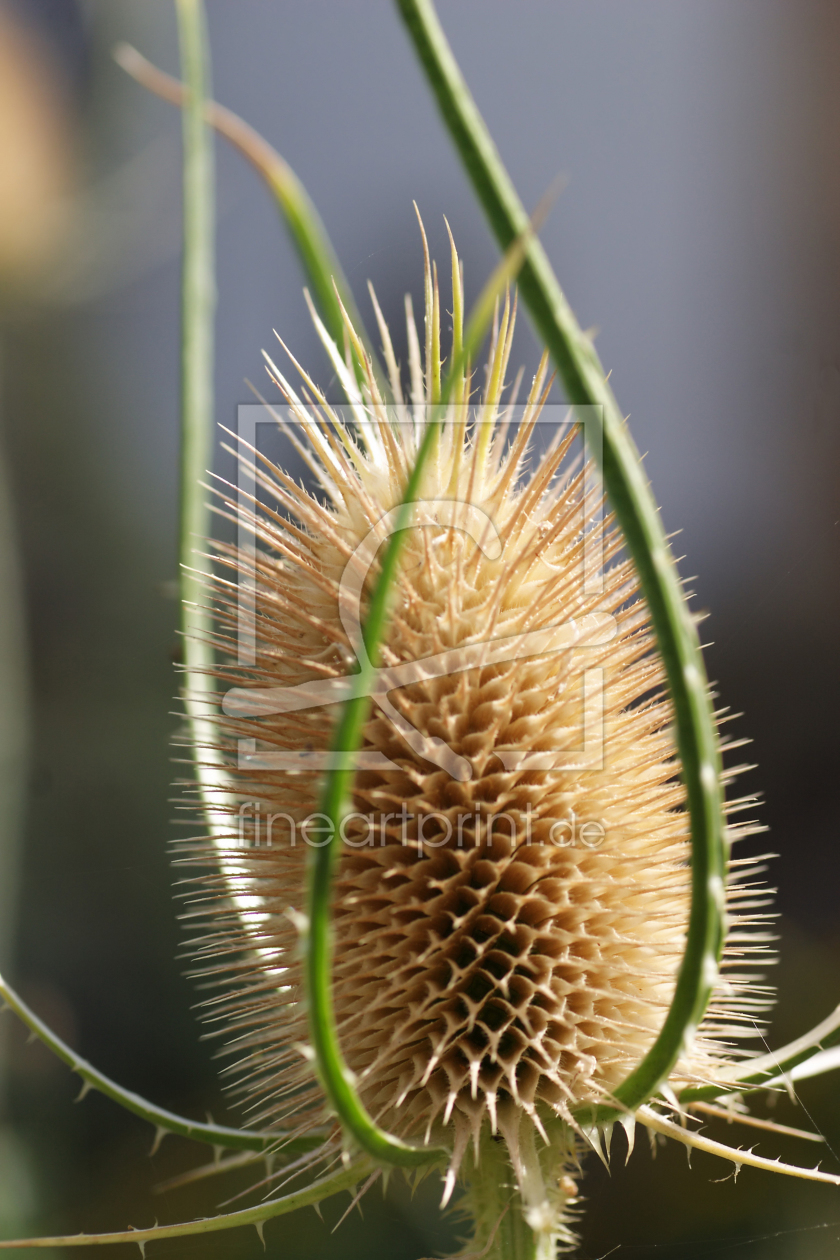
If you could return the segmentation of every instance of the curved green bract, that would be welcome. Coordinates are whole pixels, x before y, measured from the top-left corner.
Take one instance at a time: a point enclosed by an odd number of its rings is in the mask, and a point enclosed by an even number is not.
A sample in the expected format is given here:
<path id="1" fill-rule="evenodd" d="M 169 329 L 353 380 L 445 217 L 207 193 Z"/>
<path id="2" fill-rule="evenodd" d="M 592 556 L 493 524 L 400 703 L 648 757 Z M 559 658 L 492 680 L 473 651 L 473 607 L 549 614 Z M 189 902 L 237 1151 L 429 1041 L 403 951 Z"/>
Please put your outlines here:
<path id="1" fill-rule="evenodd" d="M 327 328 L 339 347 L 344 343 L 344 326 L 341 309 L 343 305 L 369 353 L 370 343 L 350 287 L 322 221 L 302 182 L 282 156 L 248 124 L 231 110 L 211 100 L 204 100 L 204 118 L 251 163 L 265 181 L 277 203 L 301 263 L 312 287 L 315 304 Z M 125 71 L 150 91 L 180 107 L 184 106 L 186 97 L 184 86 L 179 80 L 161 71 L 130 45 L 121 42 L 114 51 L 115 58 Z M 364 367 L 355 347 L 350 345 L 357 381 L 364 381 Z"/>
<path id="2" fill-rule="evenodd" d="M 187 87 L 183 113 L 184 165 L 183 188 L 183 247 L 181 300 L 181 423 L 179 543 L 180 623 L 184 659 L 182 695 L 193 752 L 193 770 L 198 794 L 212 837 L 226 845 L 230 829 L 230 798 L 224 755 L 219 751 L 212 678 L 214 660 L 212 643 L 213 621 L 206 594 L 212 566 L 202 553 L 211 534 L 211 515 L 202 483 L 212 465 L 214 406 L 213 375 L 216 286 L 214 248 L 214 178 L 212 142 L 204 117 L 209 74 L 209 62 L 202 0 L 176 0 L 182 68 Z"/>
<path id="3" fill-rule="evenodd" d="M 400 1166 L 416 1166 L 445 1158 L 449 1152 L 438 1148 L 413 1146 L 379 1128 L 369 1115 L 357 1093 L 353 1076 L 344 1061 L 339 1045 L 332 998 L 332 949 L 330 919 L 333 874 L 338 846 L 337 837 L 346 809 L 354 774 L 355 751 L 359 748 L 370 705 L 367 695 L 346 702 L 333 739 L 333 751 L 347 753 L 342 766 L 329 772 L 320 808 L 331 824 L 329 843 L 313 851 L 310 874 L 308 923 L 305 942 L 307 994 L 310 1035 L 321 1082 L 345 1130 L 375 1159 Z M 367 657 L 362 663 L 361 678 L 372 680 L 379 658 L 378 647 L 385 624 L 387 594 L 395 573 L 403 534 L 410 517 L 425 462 L 431 452 L 440 423 L 435 420 L 427 426 L 400 510 L 395 530 L 388 543 L 364 628 Z"/>
<path id="4" fill-rule="evenodd" d="M 834 1012 L 808 1033 L 785 1046 L 754 1059 L 745 1061 L 738 1066 L 738 1070 L 726 1072 L 729 1079 L 714 1085 L 691 1086 L 680 1091 L 678 1097 L 681 1103 L 688 1105 L 694 1102 L 709 1101 L 735 1093 L 744 1093 L 765 1088 L 789 1075 L 795 1068 L 810 1061 L 819 1051 L 840 1045 L 840 1006 Z"/>
<path id="5" fill-rule="evenodd" d="M 218 105 L 212 105 L 208 113 L 209 121 L 250 160 L 266 181 L 276 200 L 302 265 L 313 286 L 315 302 L 331 335 L 340 348 L 344 343 L 345 327 L 341 309 L 342 304 L 368 352 L 375 369 L 376 363 L 362 318 L 347 280 L 322 221 L 301 180 L 278 152 L 232 112 Z M 365 379 L 362 360 L 351 342 L 350 352 L 357 381 L 361 384 Z"/>
<path id="6" fill-rule="evenodd" d="M 696 630 L 688 610 L 655 503 L 638 456 L 590 339 L 580 330 L 538 239 L 528 242 L 518 284 L 538 332 L 553 358 L 571 405 L 592 408 L 600 415 L 601 469 L 608 498 L 626 540 L 648 606 L 667 680 L 676 720 L 676 736 L 691 823 L 692 855 L 692 898 L 686 945 L 671 1005 L 659 1036 L 637 1067 L 613 1093 L 616 1105 L 588 1109 L 582 1123 L 603 1123 L 642 1104 L 655 1093 L 691 1041 L 707 1007 L 723 943 L 724 881 L 727 861 L 720 781 L 720 757 L 712 708 Z M 430 0 L 397 0 L 397 4 L 460 156 L 501 247 L 506 249 L 527 228 L 528 218 L 459 69 Z"/>
<path id="7" fill-rule="evenodd" d="M 209 627 L 209 614 L 200 610 L 204 592 L 203 575 L 195 570 L 194 547 L 209 535 L 210 516 L 201 483 L 212 463 L 213 385 L 215 289 L 214 243 L 214 174 L 212 148 L 204 118 L 208 70 L 204 16 L 201 0 L 176 0 L 182 66 L 189 89 L 183 111 L 184 167 L 184 235 L 181 290 L 181 449 L 180 521 L 181 599 L 182 625 L 186 638 L 187 687 L 194 681 L 190 676 L 193 666 L 201 667 L 210 660 L 211 648 L 194 636 Z"/>
<path id="8" fill-rule="evenodd" d="M 169 1225 L 99 1234 L 83 1234 L 0 1241 L 0 1249 L 89 1246 L 127 1243 L 140 1246 L 142 1252 L 147 1242 L 212 1233 L 250 1225 L 256 1227 L 261 1238 L 263 1222 L 307 1206 L 316 1205 L 333 1194 L 354 1189 L 362 1179 L 372 1173 L 371 1161 L 361 1158 L 335 1172 L 326 1176 L 297 1192 L 231 1213 Z"/>
<path id="9" fill-rule="evenodd" d="M 122 1087 L 95 1068 L 75 1052 L 41 1021 L 0 975 L 0 997 L 40 1041 L 73 1070 L 85 1083 L 86 1089 L 94 1089 L 153 1125 L 159 1130 L 218 1147 L 256 1151 L 281 1150 L 287 1154 L 297 1154 L 322 1144 L 323 1138 L 300 1138 L 284 1143 L 282 1134 L 250 1132 L 207 1123 L 195 1122 L 148 1102 L 140 1096 Z"/>
<path id="10" fill-rule="evenodd" d="M 321 812 L 328 820 L 329 842 L 313 850 L 311 861 L 307 925 L 305 931 L 306 984 L 310 1034 L 320 1080 L 344 1128 L 367 1153 L 379 1161 L 402 1166 L 416 1166 L 448 1158 L 449 1152 L 441 1148 L 411 1145 L 378 1127 L 370 1116 L 356 1091 L 355 1081 L 341 1054 L 332 1001 L 332 947 L 330 926 L 331 894 L 340 825 L 346 811 L 355 770 L 355 760 L 370 707 L 368 696 L 363 693 L 345 704 L 333 738 L 332 751 L 344 753 L 343 764 L 329 773 L 321 802 Z M 522 261 L 531 226 L 526 223 L 525 231 L 515 239 L 480 294 L 467 325 L 462 344 L 454 354 L 441 389 L 440 401 L 433 406 L 398 512 L 398 516 L 383 557 L 380 572 L 372 594 L 363 631 L 367 651 L 360 667 L 361 690 L 372 678 L 379 659 L 379 647 L 386 624 L 387 602 L 394 580 L 405 529 L 411 522 L 411 515 L 420 488 L 423 472 L 434 445 L 452 395 L 491 321 L 496 298 L 515 275 Z"/>

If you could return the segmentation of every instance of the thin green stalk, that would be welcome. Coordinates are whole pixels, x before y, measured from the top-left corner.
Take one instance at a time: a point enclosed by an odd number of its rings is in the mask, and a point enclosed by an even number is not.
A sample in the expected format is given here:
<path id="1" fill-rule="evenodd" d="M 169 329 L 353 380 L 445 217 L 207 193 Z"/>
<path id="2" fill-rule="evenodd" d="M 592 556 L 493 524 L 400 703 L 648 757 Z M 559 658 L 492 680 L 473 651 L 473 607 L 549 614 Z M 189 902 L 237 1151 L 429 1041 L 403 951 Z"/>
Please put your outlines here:
<path id="1" fill-rule="evenodd" d="M 205 100 L 205 120 L 238 149 L 264 179 L 276 201 L 311 286 L 316 307 L 333 340 L 340 348 L 344 342 L 345 329 L 339 298 L 361 338 L 377 371 L 376 359 L 350 287 L 319 214 L 300 179 L 281 155 L 246 122 L 230 110 L 211 100 Z M 175 78 L 161 71 L 130 45 L 122 42 L 114 51 L 115 58 L 122 68 L 148 90 L 178 106 L 183 106 L 186 98 L 184 85 Z M 351 344 L 355 373 L 359 384 L 366 379 L 361 358 Z"/>
<path id="2" fill-rule="evenodd" d="M 666 675 L 676 721 L 676 740 L 686 789 L 692 836 L 692 899 L 685 951 L 670 1008 L 656 1041 L 633 1072 L 613 1091 L 617 1105 L 589 1109 L 580 1119 L 585 1123 L 605 1123 L 627 1110 L 634 1110 L 656 1092 L 690 1043 L 707 1007 L 723 945 L 724 882 L 727 863 L 717 734 L 699 642 L 652 495 L 636 450 L 591 341 L 579 328 L 539 240 L 530 240 L 518 284 L 539 335 L 551 354 L 572 405 L 593 408 L 601 429 L 594 450 L 601 446 L 601 468 L 606 491 L 630 551 L 650 613 Z M 525 229 L 529 220 L 451 51 L 431 0 L 397 0 L 397 5 L 438 102 L 444 120 L 501 247 L 505 250 Z"/>
<path id="3" fill-rule="evenodd" d="M 209 638 L 212 627 L 210 615 L 204 608 L 207 565 L 194 555 L 194 548 L 210 534 L 210 518 L 200 483 L 212 460 L 213 386 L 213 322 L 215 303 L 214 256 L 214 191 L 211 141 L 204 118 L 207 55 L 202 0 L 176 0 L 182 62 L 189 89 L 184 115 L 184 242 L 182 284 L 182 425 L 180 521 L 179 529 L 181 622 L 185 668 L 185 706 L 196 753 L 195 774 L 214 834 L 225 835 L 227 816 L 218 809 L 226 797 L 221 759 L 206 748 L 216 742 L 210 706 L 196 698 L 196 693 L 210 689 L 209 671 L 213 662 Z M 155 1105 L 116 1084 L 77 1055 L 46 1027 L 0 977 L 0 995 L 40 1040 L 82 1077 L 86 1087 L 100 1092 L 157 1127 L 160 1133 L 169 1132 L 221 1147 L 263 1151 L 278 1138 L 189 1121 Z"/>
<path id="4" fill-rule="evenodd" d="M 709 1101 L 734 1093 L 745 1093 L 765 1088 L 790 1074 L 797 1067 L 808 1062 L 822 1050 L 840 1045 L 840 1006 L 834 1012 L 812 1030 L 785 1046 L 754 1059 L 739 1064 L 737 1070 L 729 1070 L 726 1074 L 728 1078 L 726 1082 L 713 1085 L 687 1087 L 678 1093 L 680 1102 L 689 1106 L 692 1102 Z"/>
<path id="5" fill-rule="evenodd" d="M 262 1151 L 277 1147 L 283 1138 L 276 1133 L 249 1132 L 208 1123 L 195 1122 L 159 1107 L 117 1084 L 78 1055 L 44 1024 L 0 975 L 0 997 L 34 1035 L 84 1081 L 83 1095 L 92 1089 L 104 1095 L 157 1128 L 160 1134 L 169 1133 L 215 1146 L 236 1149 Z M 291 1154 L 314 1148 L 323 1139 L 308 1138 L 294 1140 L 283 1147 L 284 1153 Z"/>
<path id="6" fill-rule="evenodd" d="M 194 756 L 194 774 L 211 835 L 223 844 L 228 843 L 231 798 L 228 791 L 222 752 L 215 749 L 219 736 L 214 722 L 212 624 L 207 585 L 211 570 L 201 551 L 211 532 L 211 518 L 202 483 L 212 465 L 214 405 L 214 318 L 216 297 L 214 251 L 214 174 L 212 135 L 205 121 L 205 105 L 209 84 L 209 57 L 202 0 L 176 0 L 182 66 L 187 89 L 183 112 L 184 161 L 181 362 L 181 436 L 179 540 L 181 627 L 184 663 L 183 696 Z"/>
<path id="7" fill-rule="evenodd" d="M 388 600 L 394 581 L 405 529 L 409 525 L 425 469 L 455 389 L 462 383 L 463 372 L 479 347 L 492 318 L 496 298 L 518 271 L 531 230 L 527 222 L 525 230 L 511 245 L 477 300 L 459 350 L 453 355 L 441 391 L 440 402 L 433 406 L 381 565 L 371 598 L 363 631 L 366 651 L 360 670 L 360 694 L 344 704 L 333 740 L 333 751 L 345 754 L 342 766 L 329 772 L 321 802 L 321 813 L 327 818 L 328 843 L 314 849 L 311 857 L 308 914 L 305 940 L 306 982 L 310 1035 L 321 1082 L 344 1128 L 367 1153 L 382 1162 L 412 1167 L 446 1158 L 448 1151 L 429 1146 L 416 1147 L 390 1134 L 375 1124 L 361 1101 L 339 1045 L 332 996 L 331 896 L 340 825 L 346 811 L 355 770 L 354 763 L 370 708 L 368 694 L 379 659 L 379 647 L 386 625 Z"/>
<path id="8" fill-rule="evenodd" d="M 147 1242 L 218 1232 L 249 1225 L 255 1227 L 262 1241 L 264 1222 L 306 1206 L 317 1205 L 326 1198 L 342 1191 L 352 1191 L 372 1170 L 371 1161 L 361 1158 L 318 1180 L 300 1191 L 262 1203 L 254 1207 L 177 1224 L 99 1234 L 83 1234 L 0 1241 L 0 1249 L 90 1246 L 126 1243 L 140 1246 L 142 1254 Z"/>
<path id="9" fill-rule="evenodd" d="M 378 1160 L 403 1166 L 415 1166 L 444 1158 L 448 1152 L 438 1148 L 413 1146 L 379 1128 L 368 1114 L 356 1090 L 354 1077 L 344 1062 L 338 1040 L 332 996 L 331 896 L 340 822 L 344 817 L 354 774 L 353 753 L 359 747 L 370 707 L 367 693 L 346 702 L 333 739 L 333 751 L 348 753 L 343 766 L 330 772 L 321 802 L 321 812 L 329 821 L 329 843 L 313 851 L 310 870 L 309 913 L 306 936 L 306 975 L 310 1035 L 322 1084 L 343 1125 L 365 1151 Z M 387 597 L 394 577 L 403 534 L 409 523 L 424 468 L 436 440 L 440 421 L 428 423 L 407 487 L 395 531 L 389 540 L 363 632 L 368 651 L 360 672 L 367 690 L 372 683 L 379 659 L 378 649 L 385 623 Z"/>
<path id="10" fill-rule="evenodd" d="M 211 138 L 203 116 L 208 77 L 206 39 L 202 0 L 176 0 L 182 61 L 189 90 L 183 111 L 184 163 L 183 197 L 184 231 L 182 277 L 181 415 L 182 421 L 180 512 L 181 599 L 188 687 L 199 681 L 191 673 L 212 663 L 211 649 L 203 639 L 211 628 L 210 618 L 200 607 L 204 603 L 206 564 L 194 556 L 195 546 L 209 535 L 210 517 L 201 483 L 212 461 L 214 393 L 213 386 L 215 289 L 214 264 L 214 173 Z"/>

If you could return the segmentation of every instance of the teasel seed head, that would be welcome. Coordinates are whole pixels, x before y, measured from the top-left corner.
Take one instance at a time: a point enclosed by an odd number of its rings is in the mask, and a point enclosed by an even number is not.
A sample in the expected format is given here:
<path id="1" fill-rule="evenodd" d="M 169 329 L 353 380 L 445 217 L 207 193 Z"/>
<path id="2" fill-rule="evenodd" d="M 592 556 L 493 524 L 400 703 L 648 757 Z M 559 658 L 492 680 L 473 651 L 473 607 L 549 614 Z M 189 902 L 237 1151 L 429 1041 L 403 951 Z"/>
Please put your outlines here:
<path id="1" fill-rule="evenodd" d="M 447 1195 L 459 1169 L 496 1156 L 501 1138 L 523 1206 L 555 1244 L 571 1242 L 566 1216 L 579 1107 L 604 1102 L 649 1049 L 667 1013 L 684 947 L 690 902 L 689 827 L 660 661 L 633 567 L 612 519 L 599 520 L 585 494 L 590 468 L 573 457 L 574 432 L 561 429 L 541 454 L 534 439 L 550 386 L 545 355 L 518 412 L 505 383 L 515 326 L 515 302 L 507 298 L 496 320 L 479 403 L 465 412 L 475 382 L 464 379 L 423 479 L 420 500 L 452 503 L 451 518 L 407 531 L 380 656 L 386 670 L 453 652 L 472 665 L 437 674 L 420 669 L 381 698 L 369 717 L 342 844 L 334 902 L 334 1002 L 341 1044 L 365 1105 L 378 1123 L 404 1138 L 448 1148 Z M 253 666 L 236 665 L 237 583 L 250 558 L 223 547 L 214 591 L 220 649 L 230 654 L 217 676 L 239 696 L 345 678 L 358 649 L 338 607 L 342 576 L 370 534 L 401 501 L 441 373 L 440 288 L 426 248 L 425 357 L 408 303 L 410 389 L 406 400 L 387 326 L 373 297 L 389 379 L 388 397 L 348 320 L 344 353 L 333 344 L 314 312 L 315 324 L 352 404 L 338 412 L 300 366 L 297 389 L 269 359 L 269 371 L 299 426 L 294 440 L 315 481 L 310 490 L 251 449 L 238 452 L 272 502 L 243 513 L 257 538 Z M 318 812 L 321 778 L 302 764 L 296 773 L 271 768 L 271 757 L 328 750 L 337 708 L 324 706 L 220 718 L 220 742 L 229 749 L 236 795 L 227 847 L 217 841 L 193 916 L 210 920 L 195 949 L 204 973 L 221 987 L 206 1011 L 231 1038 L 236 1086 L 252 1121 L 288 1133 L 324 1131 L 323 1160 L 340 1140 L 305 1051 L 307 1028 L 297 930 L 306 900 L 307 819 Z M 714 1081 L 756 1029 L 769 993 L 748 977 L 750 964 L 767 961 L 754 865 L 744 861 L 729 878 L 729 942 L 706 1018 L 674 1071 L 672 1083 Z M 600 688 L 603 728 L 601 762 L 574 761 L 587 719 L 584 669 Z M 453 340 L 459 344 L 464 282 L 453 244 Z M 596 544 L 604 554 L 601 589 L 585 582 L 585 553 Z M 530 635 L 530 649 L 508 659 L 487 658 L 489 646 Z M 475 507 L 491 522 L 496 551 L 464 523 Z M 241 768 L 234 749 L 244 738 L 263 758 Z M 364 361 L 367 385 L 357 388 L 349 349 Z M 223 490 L 225 510 L 242 519 L 242 505 Z M 569 625 L 583 637 L 569 647 Z"/>

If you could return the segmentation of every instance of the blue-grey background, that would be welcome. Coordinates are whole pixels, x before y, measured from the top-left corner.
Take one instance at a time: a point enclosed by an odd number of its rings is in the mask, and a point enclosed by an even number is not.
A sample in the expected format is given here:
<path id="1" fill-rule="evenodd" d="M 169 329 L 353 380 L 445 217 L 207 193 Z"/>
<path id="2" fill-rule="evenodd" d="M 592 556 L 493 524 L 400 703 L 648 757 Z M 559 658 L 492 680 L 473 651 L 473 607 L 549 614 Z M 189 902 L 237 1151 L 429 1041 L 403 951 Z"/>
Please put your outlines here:
<path id="1" fill-rule="evenodd" d="M 541 235 L 582 325 L 598 327 L 597 345 L 641 450 L 666 522 L 704 610 L 710 672 L 761 770 L 744 776 L 744 791 L 762 791 L 779 892 L 782 1000 L 772 1035 L 780 1042 L 819 1019 L 840 999 L 838 768 L 840 494 L 840 8 L 828 0 L 441 0 L 440 15 L 523 200 L 532 207 L 559 173 L 565 184 Z M 169 858 L 173 671 L 178 379 L 179 116 L 128 80 L 109 58 L 112 44 L 126 38 L 166 70 L 177 71 L 177 38 L 170 0 L 20 0 L 0 6 L 42 43 L 73 148 L 80 226 L 54 266 L 4 304 L 0 406 L 23 574 L 32 734 L 11 971 L 30 1001 L 88 1058 L 126 1084 L 176 1109 L 224 1114 L 209 1045 L 200 1041 L 179 949 Z M 401 295 L 410 290 L 419 310 L 422 255 L 411 200 L 418 201 L 436 257 L 447 271 L 446 213 L 465 262 L 467 296 L 475 295 L 498 257 L 392 8 L 385 0 L 208 0 L 216 95 L 276 144 L 309 188 L 366 315 L 365 281 L 372 278 L 404 359 Z M 582 1256 L 654 1257 L 828 1257 L 836 1254 L 840 1215 L 835 1191 L 745 1170 L 735 1185 L 725 1164 L 665 1148 L 652 1163 L 645 1141 L 625 1171 L 619 1158 L 610 1178 L 590 1161 Z M 211 1191 L 151 1198 L 147 1187 L 197 1158 L 172 1139 L 150 1163 L 148 1129 L 95 1096 L 74 1108 L 75 1083 L 43 1052 L 10 1035 L 8 1116 L 28 1154 L 38 1202 L 32 1228 L 112 1228 L 211 1211 Z M 266 389 L 260 348 L 275 349 L 274 328 L 324 383 L 331 379 L 306 313 L 297 260 L 258 177 L 219 144 L 217 419 L 231 425 L 251 381 Z M 421 1257 L 448 1245 L 429 1188 L 412 1203 L 402 1191 L 330 1235 L 313 1214 L 267 1227 L 270 1255 Z M 160 1256 L 260 1255 L 254 1232 L 160 1246 Z M 807 1106 L 838 1149 L 840 1113 L 833 1084 L 802 1087 Z M 759 1151 L 814 1163 L 806 1143 L 762 1141 Z M 539 352 L 523 318 L 515 360 L 533 371 Z M 752 1145 L 752 1134 L 720 1125 L 715 1136 Z M 808 1127 L 807 1116 L 780 1102 L 779 1118 Z"/>

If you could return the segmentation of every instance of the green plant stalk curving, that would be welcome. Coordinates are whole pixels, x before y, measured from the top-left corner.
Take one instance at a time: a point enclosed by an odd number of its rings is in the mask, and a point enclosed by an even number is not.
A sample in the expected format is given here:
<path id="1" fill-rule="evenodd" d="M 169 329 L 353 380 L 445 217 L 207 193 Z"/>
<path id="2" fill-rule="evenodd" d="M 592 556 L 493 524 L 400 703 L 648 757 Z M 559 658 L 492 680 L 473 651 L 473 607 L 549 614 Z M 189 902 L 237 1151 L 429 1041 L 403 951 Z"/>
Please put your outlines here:
<path id="1" fill-rule="evenodd" d="M 339 1046 L 332 997 L 331 897 L 337 846 L 336 836 L 344 813 L 354 773 L 354 750 L 358 749 L 371 704 L 364 694 L 345 703 L 332 744 L 334 751 L 348 753 L 344 766 L 330 771 L 321 802 L 321 811 L 331 825 L 330 843 L 314 850 L 310 865 L 309 908 L 304 936 L 309 1026 L 319 1077 L 343 1127 L 366 1153 L 383 1162 L 404 1166 L 415 1166 L 446 1158 L 446 1150 L 413 1146 L 379 1128 L 368 1114 L 356 1090 L 354 1078 L 345 1063 Z M 434 444 L 440 421 L 428 424 L 406 491 L 394 533 L 388 544 L 364 629 L 367 655 L 361 670 L 363 685 L 372 678 L 378 661 L 378 645 L 384 628 L 388 588 L 396 571 L 403 530 L 410 524 L 411 511 L 424 466 Z"/>
<path id="2" fill-rule="evenodd" d="M 689 1106 L 694 1102 L 710 1101 L 733 1093 L 742 1094 L 781 1084 L 796 1068 L 809 1063 L 821 1051 L 840 1045 L 840 1006 L 824 1020 L 807 1033 L 786 1046 L 739 1064 L 737 1070 L 729 1072 L 730 1082 L 723 1084 L 690 1086 L 681 1090 L 678 1096 L 681 1103 Z M 836 1068 L 837 1064 L 822 1065 L 811 1074 L 818 1075 Z"/>
<path id="3" fill-rule="evenodd" d="M 342 346 L 345 327 L 341 311 L 342 304 L 370 354 L 371 347 L 350 287 L 322 221 L 302 182 L 284 158 L 245 121 L 228 108 L 208 99 L 204 105 L 204 118 L 248 160 L 265 181 L 275 200 L 313 291 L 316 308 L 337 345 Z M 113 52 L 119 65 L 139 83 L 153 93 L 182 108 L 188 96 L 183 83 L 160 70 L 127 43 L 120 43 Z M 357 382 L 364 381 L 364 368 L 355 347 L 350 345 Z M 375 356 L 371 353 L 371 361 L 376 364 Z"/>
<path id="4" fill-rule="evenodd" d="M 367 653 L 360 670 L 360 694 L 344 705 L 332 742 L 332 751 L 345 754 L 343 764 L 329 773 L 321 800 L 321 812 L 328 820 L 330 842 L 314 849 L 311 857 L 308 908 L 303 940 L 310 1036 L 321 1083 L 345 1130 L 365 1152 L 381 1162 L 407 1167 L 445 1160 L 447 1150 L 409 1144 L 378 1127 L 363 1105 L 340 1049 L 332 999 L 331 898 L 339 829 L 344 816 L 354 774 L 355 760 L 371 705 L 365 690 L 377 666 L 379 646 L 387 623 L 387 604 L 396 572 L 405 529 L 409 524 L 426 463 L 433 449 L 449 403 L 463 379 L 464 371 L 481 343 L 492 318 L 497 297 L 519 270 L 532 226 L 527 222 L 522 235 L 515 239 L 483 289 L 472 312 L 461 345 L 452 358 L 437 402 L 433 407 L 399 508 L 394 530 L 388 542 L 371 598 L 363 630 Z"/>
<path id="5" fill-rule="evenodd" d="M 283 1139 L 278 1134 L 241 1130 L 213 1124 L 193 1121 L 161 1108 L 119 1085 L 78 1055 L 45 1025 L 0 975 L 0 997 L 32 1033 L 85 1082 L 81 1096 L 93 1089 L 156 1127 L 160 1135 L 168 1133 L 214 1146 L 241 1150 L 264 1151 L 278 1148 Z M 300 1138 L 282 1145 L 284 1153 L 291 1154 L 313 1149 L 322 1139 Z"/>
<path id="6" fill-rule="evenodd" d="M 82 1234 L 0 1241 L 0 1250 L 107 1245 L 126 1243 L 139 1246 L 143 1255 L 146 1242 L 212 1233 L 247 1226 L 255 1226 L 262 1241 L 263 1237 L 262 1228 L 266 1221 L 307 1206 L 316 1205 L 331 1195 L 344 1191 L 352 1191 L 373 1169 L 371 1161 L 360 1158 L 294 1193 L 264 1202 L 254 1207 L 191 1221 L 168 1225 L 158 1225 L 148 1228 L 97 1234 Z"/>
<path id="7" fill-rule="evenodd" d="M 529 242 L 518 285 L 539 334 L 551 354 L 571 404 L 601 410 L 601 469 L 608 498 L 626 540 L 651 616 L 675 714 L 677 742 L 691 823 L 692 855 L 692 898 L 685 950 L 670 1008 L 658 1036 L 640 1063 L 612 1093 L 616 1104 L 588 1108 L 578 1116 L 582 1124 L 604 1124 L 636 1109 L 657 1091 L 690 1043 L 707 1007 L 723 943 L 724 885 L 727 857 L 720 778 L 720 755 L 711 701 L 697 634 L 641 462 L 590 339 L 580 330 L 539 240 Z M 529 220 L 458 66 L 430 0 L 396 0 L 399 9 L 458 152 L 501 247 L 506 250 L 525 228 Z"/>
<path id="8" fill-rule="evenodd" d="M 187 91 L 183 112 L 184 155 L 181 362 L 181 441 L 179 538 L 181 627 L 184 669 L 182 692 L 190 735 L 198 793 L 213 837 L 223 840 L 230 827 L 225 805 L 229 804 L 223 756 L 213 749 L 218 740 L 214 720 L 213 689 L 212 615 L 207 605 L 207 585 L 211 565 L 197 551 L 210 535 L 210 512 L 202 482 L 212 464 L 214 398 L 213 394 L 215 286 L 214 243 L 214 178 L 212 137 L 204 119 L 209 60 L 202 0 L 176 0 L 181 56 Z"/>

